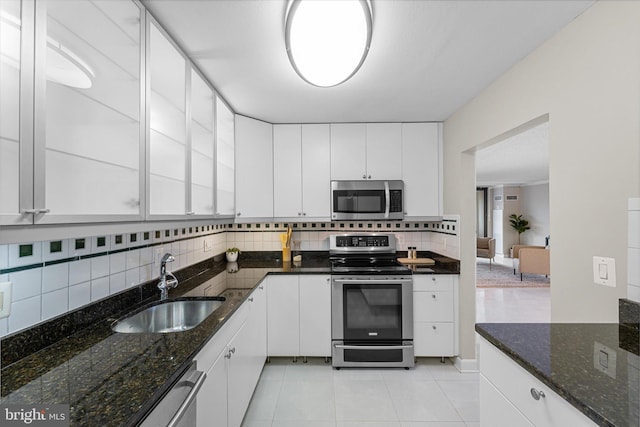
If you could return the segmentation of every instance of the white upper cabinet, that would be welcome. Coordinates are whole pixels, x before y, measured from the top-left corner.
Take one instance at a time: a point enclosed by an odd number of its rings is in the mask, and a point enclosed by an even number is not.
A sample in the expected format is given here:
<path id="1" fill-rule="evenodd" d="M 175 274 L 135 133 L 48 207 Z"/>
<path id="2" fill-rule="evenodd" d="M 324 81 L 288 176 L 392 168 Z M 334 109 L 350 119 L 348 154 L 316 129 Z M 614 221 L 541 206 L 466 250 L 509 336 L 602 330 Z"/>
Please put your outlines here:
<path id="1" fill-rule="evenodd" d="M 153 21 L 149 27 L 149 69 L 149 111 L 149 211 L 150 215 L 169 216 L 183 215 L 187 212 L 186 183 L 187 138 L 186 129 L 186 59 L 156 25 Z"/>
<path id="2" fill-rule="evenodd" d="M 142 8 L 135 2 L 88 2 L 81 0 L 58 2 L 22 2 L 11 0 L 0 2 L 2 12 L 0 46 L 1 53 L 0 70 L 0 223 L 5 224 L 96 222 L 139 220 L 143 218 L 143 156 L 144 116 L 142 106 Z"/>
<path id="3" fill-rule="evenodd" d="M 274 125 L 273 129 L 274 177 L 274 217 L 301 217 L 303 212 L 302 201 L 302 144 L 301 125 L 297 124 L 288 125 Z"/>
<path id="4" fill-rule="evenodd" d="M 404 200 L 405 216 L 417 220 L 442 216 L 442 152 L 441 123 L 403 123 L 402 128 L 402 176 L 405 191 Z"/>
<path id="5" fill-rule="evenodd" d="M 274 217 L 279 218 L 310 219 L 329 218 L 330 194 L 330 133 L 328 124 L 295 124 L 293 125 L 274 125 L 273 133 L 274 155 Z"/>
<path id="6" fill-rule="evenodd" d="M 206 215 L 211 216 L 215 214 L 214 207 L 214 167 L 215 141 L 214 92 L 197 72 L 191 69 L 191 95 L 190 99 L 191 111 L 191 126 L 190 130 L 191 152 L 191 212 L 195 215 Z"/>
<path id="7" fill-rule="evenodd" d="M 402 125 L 399 123 L 368 123 L 366 126 L 366 143 L 367 179 L 378 180 L 397 180 L 402 179 Z"/>
<path id="8" fill-rule="evenodd" d="M 268 218 L 273 217 L 273 163 L 272 124 L 242 116 L 236 115 L 235 129 L 236 141 L 236 221 L 248 221 L 252 218 Z"/>
<path id="9" fill-rule="evenodd" d="M 22 168 L 29 166 L 20 162 L 20 152 L 33 138 L 28 135 L 21 135 L 20 123 L 21 97 L 21 63 L 23 56 L 29 57 L 27 52 L 24 56 L 21 48 L 21 37 L 23 37 L 23 26 L 21 16 L 22 9 L 20 0 L 9 0 L 0 2 L 0 12 L 2 16 L 0 20 L 0 73 L 0 224 L 25 223 L 32 223 L 32 215 L 21 215 L 20 190 Z M 30 181 L 26 188 L 30 194 L 33 190 L 32 171 L 28 169 Z M 25 37 L 30 31 L 25 27 Z M 28 204 L 32 205 L 32 197 Z M 22 97 L 23 103 L 27 97 Z"/>
<path id="10" fill-rule="evenodd" d="M 221 98 L 217 97 L 216 100 L 216 206 L 216 215 L 225 216 L 234 215 L 235 209 L 235 145 L 234 114 Z"/>
<path id="11" fill-rule="evenodd" d="M 364 179 L 383 180 L 402 179 L 402 150 L 401 123 L 372 123 L 366 124 L 359 123 L 355 124 L 331 124 L 331 180 L 359 180 Z"/>
<path id="12" fill-rule="evenodd" d="M 366 124 L 331 124 L 331 180 L 349 180 L 366 179 Z"/>
<path id="13" fill-rule="evenodd" d="M 330 124 L 302 124 L 302 186 L 303 216 L 310 218 L 330 218 L 330 183 L 331 179 L 330 132 Z"/>

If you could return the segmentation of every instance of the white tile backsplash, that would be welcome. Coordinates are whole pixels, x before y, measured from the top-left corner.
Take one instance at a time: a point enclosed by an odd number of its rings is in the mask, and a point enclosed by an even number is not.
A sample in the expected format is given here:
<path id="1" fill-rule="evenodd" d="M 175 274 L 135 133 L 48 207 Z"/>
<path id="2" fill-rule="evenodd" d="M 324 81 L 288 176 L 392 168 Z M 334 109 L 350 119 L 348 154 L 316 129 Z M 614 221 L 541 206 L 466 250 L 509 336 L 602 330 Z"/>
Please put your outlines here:
<path id="1" fill-rule="evenodd" d="M 91 301 L 94 302 L 109 296 L 110 292 L 110 284 L 109 277 L 102 277 L 91 281 Z"/>
<path id="2" fill-rule="evenodd" d="M 111 295 L 115 294 L 122 291 L 126 289 L 126 275 L 124 271 L 119 273 L 113 274 L 109 276 L 110 292 Z"/>
<path id="3" fill-rule="evenodd" d="M 94 279 L 107 276 L 110 274 L 110 261 L 108 256 L 98 256 L 100 257 L 91 258 L 91 279 Z"/>
<path id="4" fill-rule="evenodd" d="M 5 269 L 9 267 L 9 246 L 7 245 L 0 245 L 0 269 Z"/>
<path id="5" fill-rule="evenodd" d="M 11 314 L 8 320 L 8 333 L 15 332 L 40 322 L 41 320 L 41 294 L 33 297 L 19 301 L 12 301 Z"/>
<path id="6" fill-rule="evenodd" d="M 82 260 L 74 261 L 69 263 L 69 285 L 74 285 L 80 283 L 89 281 L 91 277 L 91 259 L 84 259 Z"/>
<path id="7" fill-rule="evenodd" d="M 67 288 L 69 284 L 69 263 L 61 263 L 44 267 L 42 270 L 42 294 L 47 293 L 64 288 Z"/>
<path id="8" fill-rule="evenodd" d="M 118 273 L 126 270 L 126 252 L 120 252 L 113 254 L 109 255 L 110 261 L 110 274 Z"/>
<path id="9" fill-rule="evenodd" d="M 88 281 L 83 283 L 77 284 L 69 287 L 69 310 L 73 310 L 77 308 L 81 307 L 91 302 L 91 285 Z"/>
<path id="10" fill-rule="evenodd" d="M 8 267 L 10 268 L 42 263 L 42 242 L 31 242 L 29 243 L 15 244 L 9 245 L 8 250 L 9 250 Z M 30 255 L 25 255 L 26 253 L 30 253 Z M 21 246 L 22 248 L 22 257 L 21 254 Z"/>
<path id="11" fill-rule="evenodd" d="M 65 286 L 64 288 L 56 290 L 52 292 L 42 294 L 42 311 L 41 320 L 47 320 L 59 315 L 66 313 L 68 310 L 68 288 Z"/>
<path id="12" fill-rule="evenodd" d="M 11 292 L 12 301 L 17 301 L 33 297 L 38 296 L 42 293 L 42 268 L 36 268 L 17 272 L 9 273 L 9 279 L 12 283 L 12 294 Z"/>
<path id="13" fill-rule="evenodd" d="M 42 257 L 42 261 L 45 262 L 64 259 L 69 257 L 69 240 L 65 239 L 63 240 L 49 241 L 43 242 L 43 246 L 42 249 L 43 253 Z"/>

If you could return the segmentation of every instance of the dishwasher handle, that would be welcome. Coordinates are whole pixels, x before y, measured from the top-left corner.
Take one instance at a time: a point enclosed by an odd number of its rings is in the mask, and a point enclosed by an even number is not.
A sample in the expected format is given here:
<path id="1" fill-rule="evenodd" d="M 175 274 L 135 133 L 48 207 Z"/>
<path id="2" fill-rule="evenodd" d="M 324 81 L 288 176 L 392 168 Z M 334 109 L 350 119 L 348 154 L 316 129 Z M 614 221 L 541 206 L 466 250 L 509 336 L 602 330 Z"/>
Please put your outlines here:
<path id="1" fill-rule="evenodd" d="M 187 411 L 197 396 L 198 392 L 206 379 L 207 376 L 205 372 L 199 371 L 195 371 L 200 373 L 199 374 L 194 382 L 189 381 L 187 382 L 192 384 L 192 389 L 186 397 L 184 401 L 178 409 L 167 425 L 167 427 L 176 427 Z"/>

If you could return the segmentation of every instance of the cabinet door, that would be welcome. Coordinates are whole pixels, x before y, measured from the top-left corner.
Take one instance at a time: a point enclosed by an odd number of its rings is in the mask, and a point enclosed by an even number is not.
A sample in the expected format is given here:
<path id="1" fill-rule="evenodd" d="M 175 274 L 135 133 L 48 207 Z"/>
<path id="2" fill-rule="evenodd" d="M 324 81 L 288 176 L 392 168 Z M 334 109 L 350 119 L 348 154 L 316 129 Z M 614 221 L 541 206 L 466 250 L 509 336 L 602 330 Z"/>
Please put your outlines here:
<path id="1" fill-rule="evenodd" d="M 375 180 L 398 180 L 402 179 L 402 125 L 399 123 L 370 123 L 366 125 L 366 148 L 367 178 Z"/>
<path id="2" fill-rule="evenodd" d="M 254 383 L 253 388 L 257 384 L 267 355 L 267 292 L 264 284 L 260 284 L 254 291 L 248 300 L 249 308 L 249 312 L 246 326 L 249 330 L 252 336 L 251 341 L 251 370 Z"/>
<path id="3" fill-rule="evenodd" d="M 231 341 L 228 346 L 229 351 L 228 372 L 228 383 L 227 387 L 228 393 L 228 427 L 240 427 L 245 413 L 251 399 L 255 386 L 253 379 L 252 360 L 251 353 L 253 335 L 245 323 Z"/>
<path id="4" fill-rule="evenodd" d="M 482 375 L 480 375 L 480 423 L 481 427 L 533 427 L 532 423 L 510 402 Z"/>
<path id="5" fill-rule="evenodd" d="M 274 189 L 274 217 L 280 218 L 289 217 L 302 217 L 302 169 L 301 160 L 302 156 L 301 133 L 301 125 L 295 124 L 273 125 L 273 135 Z"/>
<path id="6" fill-rule="evenodd" d="M 47 19 L 39 21 L 35 49 L 35 108 L 34 187 L 34 207 L 48 213 L 35 216 L 35 223 L 45 223 L 141 219 L 142 175 L 144 159 L 141 153 L 142 130 L 141 77 L 141 9 L 135 2 L 89 2 L 81 0 L 58 2 L 36 2 L 37 14 Z M 173 118 L 182 117 L 181 127 L 184 128 L 184 100 L 175 108 L 170 97 L 163 105 L 172 116 L 162 123 L 171 123 Z M 184 159 L 184 131 L 175 142 L 167 143 L 165 133 L 162 142 L 177 147 Z M 157 69 L 157 55 L 152 56 L 152 72 Z M 172 199 L 180 201 L 180 194 L 174 194 Z M 184 173 L 180 190 L 184 193 Z M 157 41 L 157 33 L 151 37 Z M 184 60 L 181 71 L 184 76 Z"/>
<path id="7" fill-rule="evenodd" d="M 454 324 L 450 322 L 414 322 L 414 337 L 415 355 L 418 357 L 447 357 L 456 355 L 454 339 Z"/>
<path id="8" fill-rule="evenodd" d="M 300 354 L 303 356 L 310 356 L 331 357 L 331 288 L 330 277 L 327 275 L 299 275 L 300 334 Z"/>
<path id="9" fill-rule="evenodd" d="M 302 208 L 303 217 L 318 218 L 324 218 L 329 219 L 330 213 L 331 150 L 330 141 L 330 124 L 302 124 L 302 131 Z"/>
<path id="10" fill-rule="evenodd" d="M 366 179 L 366 129 L 365 124 L 331 124 L 331 180 L 351 180 Z"/>
<path id="11" fill-rule="evenodd" d="M 149 150 L 149 214 L 155 216 L 182 216 L 187 212 L 186 179 L 186 160 L 187 156 L 186 135 L 186 60 L 182 54 L 153 21 L 150 25 L 149 55 L 150 59 L 149 68 L 150 83 L 149 110 L 150 145 Z"/>
<path id="12" fill-rule="evenodd" d="M 269 356 L 297 356 L 300 354 L 299 349 L 299 338 L 300 334 L 299 323 L 299 309 L 298 276 L 294 275 L 284 275 L 280 276 L 269 276 L 267 286 L 267 338 L 268 342 L 267 349 Z"/>
<path id="13" fill-rule="evenodd" d="M 207 377 L 200 390 L 197 397 L 196 408 L 197 413 L 196 424 L 199 427 L 227 427 L 227 408 L 228 404 L 227 399 L 227 362 L 228 348 L 225 348 L 220 354 L 212 366 L 207 373 Z"/>
<path id="14" fill-rule="evenodd" d="M 223 216 L 234 215 L 235 211 L 235 143 L 234 116 L 232 111 L 221 98 L 216 97 L 216 207 L 216 215 Z"/>
<path id="15" fill-rule="evenodd" d="M 440 322 L 454 322 L 454 312 L 453 291 L 431 291 L 429 292 L 413 292 L 414 314 L 415 321 Z"/>
<path id="16" fill-rule="evenodd" d="M 28 224 L 33 222 L 33 215 L 20 215 L 21 210 L 33 209 L 33 163 L 31 153 L 33 146 L 33 136 L 28 124 L 32 116 L 33 104 L 28 94 L 32 92 L 33 76 L 26 75 L 33 69 L 28 65 L 22 70 L 21 65 L 32 56 L 27 50 L 34 43 L 21 43 L 21 39 L 33 34 L 33 27 L 29 28 L 29 19 L 21 19 L 23 9 L 30 9 L 24 15 L 33 14 L 33 3 L 22 5 L 20 0 L 0 1 L 0 12 L 3 16 L 0 20 L 0 55 L 2 59 L 0 63 L 0 225 L 9 224 Z"/>
<path id="17" fill-rule="evenodd" d="M 191 110 L 190 144 L 191 148 L 191 203 L 190 214 L 214 216 L 214 147 L 215 137 L 214 96 L 213 91 L 206 82 L 196 71 L 191 69 L 191 94 L 190 98 Z"/>
<path id="18" fill-rule="evenodd" d="M 402 127 L 402 178 L 404 182 L 404 191 L 405 215 L 409 217 L 433 217 L 442 215 L 442 204 L 441 200 L 442 184 L 440 123 L 404 123 Z"/>
<path id="19" fill-rule="evenodd" d="M 273 196 L 272 125 L 268 123 L 238 115 L 236 115 L 236 216 L 239 221 L 252 218 L 273 218 Z"/>

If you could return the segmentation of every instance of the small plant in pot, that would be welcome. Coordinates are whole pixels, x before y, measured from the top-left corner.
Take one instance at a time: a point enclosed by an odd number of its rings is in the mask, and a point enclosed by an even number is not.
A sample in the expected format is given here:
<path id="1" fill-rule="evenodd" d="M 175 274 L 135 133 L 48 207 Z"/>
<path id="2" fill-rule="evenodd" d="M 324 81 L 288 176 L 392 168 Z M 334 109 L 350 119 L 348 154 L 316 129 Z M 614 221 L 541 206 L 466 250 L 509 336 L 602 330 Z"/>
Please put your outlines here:
<path id="1" fill-rule="evenodd" d="M 526 231 L 530 229 L 529 223 L 527 219 L 522 218 L 522 215 L 511 214 L 509 217 L 510 224 L 518 233 L 518 244 L 520 244 L 520 235 Z"/>
<path id="2" fill-rule="evenodd" d="M 234 247 L 232 248 L 228 248 L 226 251 L 226 258 L 228 262 L 236 262 L 238 258 L 240 251 L 238 248 Z"/>

